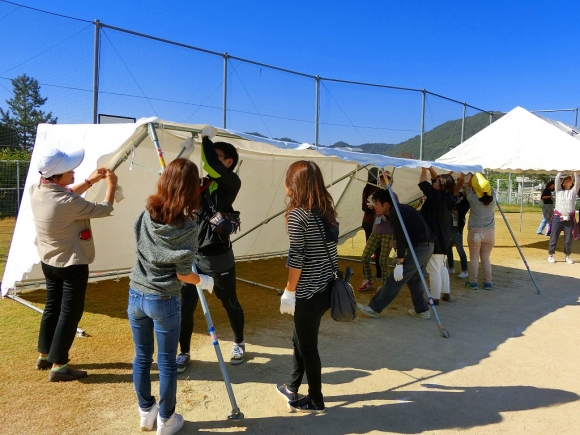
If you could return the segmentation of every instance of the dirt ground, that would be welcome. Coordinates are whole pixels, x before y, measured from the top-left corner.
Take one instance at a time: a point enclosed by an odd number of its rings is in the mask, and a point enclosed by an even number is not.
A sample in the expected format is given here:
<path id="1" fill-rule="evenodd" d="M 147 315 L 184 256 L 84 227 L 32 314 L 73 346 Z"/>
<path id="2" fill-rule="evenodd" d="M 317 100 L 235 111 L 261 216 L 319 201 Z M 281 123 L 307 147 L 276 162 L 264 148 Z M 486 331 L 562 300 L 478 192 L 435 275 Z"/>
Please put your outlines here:
<path id="1" fill-rule="evenodd" d="M 286 381 L 291 368 L 292 317 L 279 315 L 279 298 L 275 291 L 240 283 L 240 298 L 246 313 L 247 362 L 237 366 L 226 364 L 237 403 L 246 418 L 231 422 L 227 418 L 232 409 L 213 348 L 200 312 L 196 313 L 196 331 L 192 364 L 179 376 L 177 409 L 186 420 L 182 433 L 323 434 L 442 434 L 453 433 L 480 434 L 576 434 L 580 432 L 580 357 L 578 333 L 580 329 L 580 242 L 575 242 L 573 256 L 579 263 L 566 265 L 559 242 L 556 265 L 547 263 L 547 237 L 534 235 L 539 214 L 525 221 L 523 234 L 518 232 L 519 215 L 508 215 L 541 293 L 537 291 L 499 215 L 497 219 L 498 237 L 492 256 L 494 290 L 466 290 L 461 279 L 451 276 L 453 302 L 440 304 L 436 310 L 450 337 L 441 337 L 434 316 L 428 321 L 405 314 L 411 303 L 406 287 L 378 319 L 362 316 L 347 324 L 334 322 L 328 315 L 323 319 L 319 341 L 323 370 L 322 380 L 327 413 L 317 415 L 289 414 L 281 397 L 275 392 L 275 384 Z M 14 377 L 3 383 L 3 406 L 0 433 L 102 433 L 139 433 L 136 401 L 131 382 L 132 351 L 129 326 L 124 315 L 127 280 L 110 287 L 102 283 L 90 284 L 86 313 L 81 325 L 93 336 L 75 340 L 71 354 L 76 367 L 88 369 L 90 375 L 86 380 L 64 384 L 48 384 L 44 374 L 27 373 L 34 362 L 35 331 L 11 331 L 25 337 L 26 361 L 8 354 L 3 363 L 14 365 Z M 282 288 L 286 279 L 282 259 L 239 264 L 237 276 Z M 208 299 L 224 355 L 228 361 L 232 335 L 222 309 L 211 295 Z M 361 251 L 362 234 L 340 248 L 341 255 L 352 255 Z M 27 385 L 44 387 L 47 397 L 22 399 L 15 396 L 25 396 Z M 122 357 L 111 350 L 106 334 L 122 335 Z M 27 407 L 29 418 L 10 419 L 10 406 Z M 99 331 L 104 316 L 116 321 L 115 331 Z M 360 263 L 342 260 L 341 267 L 351 264 L 355 270 L 354 284 L 360 283 Z M 368 302 L 372 292 L 356 294 L 358 302 Z M 88 402 L 78 413 L 71 398 Z M 35 304 L 43 299 L 40 293 L 26 297 Z M 27 311 L 17 307 L 18 315 L 35 316 Z M 112 353 L 119 359 L 112 363 L 106 357 Z M 154 391 L 158 390 L 157 375 L 154 371 Z M 7 389 L 21 388 L 17 394 Z"/>

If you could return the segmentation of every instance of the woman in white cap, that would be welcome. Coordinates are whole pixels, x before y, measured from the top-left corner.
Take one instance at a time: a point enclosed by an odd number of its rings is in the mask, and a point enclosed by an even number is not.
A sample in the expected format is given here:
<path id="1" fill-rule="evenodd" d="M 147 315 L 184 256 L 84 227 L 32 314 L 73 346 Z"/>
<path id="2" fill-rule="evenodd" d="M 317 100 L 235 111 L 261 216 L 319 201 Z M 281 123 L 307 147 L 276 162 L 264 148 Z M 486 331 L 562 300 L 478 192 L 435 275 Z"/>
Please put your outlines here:
<path id="1" fill-rule="evenodd" d="M 464 285 L 475 290 L 478 289 L 478 276 L 479 260 L 481 259 L 483 271 L 483 285 L 485 290 L 492 290 L 492 272 L 490 256 L 492 250 L 495 244 L 495 222 L 494 218 L 496 198 L 492 191 L 489 181 L 480 173 L 476 173 L 470 178 L 466 192 L 467 199 L 470 205 L 470 211 L 468 223 L 468 233 L 467 237 L 470 257 L 470 261 L 468 269 L 468 280 Z M 464 178 L 464 174 L 460 174 L 460 178 Z"/>
<path id="2" fill-rule="evenodd" d="M 39 357 L 36 363 L 36 368 L 42 370 L 51 368 L 48 378 L 50 382 L 69 381 L 87 377 L 86 371 L 78 370 L 68 366 L 69 352 L 75 337 L 77 327 L 83 313 L 86 289 L 89 275 L 89 264 L 94 261 L 95 251 L 89 219 L 109 216 L 113 209 L 113 201 L 118 177 L 113 172 L 103 169 L 98 169 L 82 182 L 74 184 L 75 178 L 74 169 L 79 166 L 84 157 L 84 150 L 81 148 L 70 151 L 51 149 L 39 161 L 37 168 L 41 176 L 39 184 L 30 187 L 31 206 L 36 230 L 36 243 L 46 284 L 46 300 L 45 309 L 41 320 L 38 342 Z M 105 199 L 102 203 L 96 203 L 85 200 L 81 195 L 95 184 L 104 178 L 108 181 Z"/>

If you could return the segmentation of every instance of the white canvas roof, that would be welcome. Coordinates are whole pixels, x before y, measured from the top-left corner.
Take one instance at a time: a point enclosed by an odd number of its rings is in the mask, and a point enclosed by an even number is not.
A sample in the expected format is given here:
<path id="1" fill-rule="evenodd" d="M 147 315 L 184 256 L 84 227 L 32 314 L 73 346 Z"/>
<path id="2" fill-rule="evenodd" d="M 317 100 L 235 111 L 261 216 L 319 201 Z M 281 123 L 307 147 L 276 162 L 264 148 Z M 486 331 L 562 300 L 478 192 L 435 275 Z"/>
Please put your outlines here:
<path id="1" fill-rule="evenodd" d="M 555 173 L 559 171 L 569 171 L 580 170 L 580 130 L 557 121 L 551 120 L 532 113 L 520 107 L 517 107 L 498 120 L 436 160 L 439 163 L 458 163 L 472 165 L 478 164 L 489 170 L 503 172 Z"/>
<path id="2" fill-rule="evenodd" d="M 149 117 L 133 124 L 85 125 L 39 125 L 24 192 L 2 282 L 3 296 L 17 284 L 43 286 L 44 281 L 35 244 L 35 233 L 28 190 L 40 180 L 35 168 L 40 157 L 48 148 L 73 145 L 85 147 L 85 159 L 75 171 L 77 180 L 84 180 L 96 167 L 115 168 L 125 199 L 115 205 L 112 217 L 91 220 L 96 249 L 96 259 L 90 267 L 92 276 L 96 277 L 126 272 L 133 266 L 135 259 L 133 224 L 138 214 L 143 210 L 147 197 L 154 192 L 160 168 L 158 157 L 153 143 L 147 132 L 148 123 L 154 123 L 166 163 L 176 158 L 185 141 L 197 135 L 205 125 L 177 124 Z M 242 187 L 234 204 L 235 208 L 241 212 L 242 230 L 231 238 L 237 259 L 247 259 L 286 254 L 289 246 L 284 222 L 285 200 L 284 176 L 287 168 L 292 162 L 302 159 L 314 160 L 321 167 L 326 183 L 332 185 L 329 190 L 335 201 L 339 217 L 341 238 L 345 239 L 361 227 L 361 193 L 367 178 L 367 165 L 374 165 L 391 171 L 394 179 L 393 188 L 403 203 L 421 196 L 417 185 L 421 167 L 435 166 L 438 172 L 457 172 L 471 173 L 482 170 L 481 166 L 438 163 L 401 159 L 271 140 L 219 128 L 215 141 L 228 141 L 238 148 L 240 159 L 237 171 L 242 181 Z M 102 201 L 107 186 L 103 181 L 86 192 L 87 200 Z M 201 169 L 200 148 L 197 144 L 190 158 Z"/>

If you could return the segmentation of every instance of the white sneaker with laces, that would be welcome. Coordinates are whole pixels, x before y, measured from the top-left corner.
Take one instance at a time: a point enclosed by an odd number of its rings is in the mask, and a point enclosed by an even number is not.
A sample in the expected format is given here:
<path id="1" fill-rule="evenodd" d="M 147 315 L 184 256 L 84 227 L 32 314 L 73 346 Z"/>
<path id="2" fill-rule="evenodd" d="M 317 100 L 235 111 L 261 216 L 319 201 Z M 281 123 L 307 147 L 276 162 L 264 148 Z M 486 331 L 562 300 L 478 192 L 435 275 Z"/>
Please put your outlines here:
<path id="1" fill-rule="evenodd" d="M 184 426 L 184 421 L 182 415 L 175 413 L 173 413 L 171 417 L 166 421 L 162 423 L 161 418 L 158 414 L 157 421 L 157 435 L 172 435 L 178 432 Z"/>
<path id="2" fill-rule="evenodd" d="M 462 271 L 458 276 L 460 278 L 466 278 L 468 277 L 468 273 L 466 271 Z"/>
<path id="3" fill-rule="evenodd" d="M 234 365 L 240 364 L 244 361 L 245 353 L 245 344 L 241 343 L 240 344 L 234 343 L 231 354 L 230 363 Z"/>
<path id="4" fill-rule="evenodd" d="M 149 431 L 153 430 L 153 428 L 157 419 L 158 411 L 159 407 L 156 401 L 151 408 L 146 411 L 139 408 L 140 418 L 140 427 L 142 431 Z"/>
<path id="5" fill-rule="evenodd" d="M 566 255 L 565 260 L 568 264 L 574 264 L 574 261 L 569 257 L 571 256 L 567 256 Z"/>
<path id="6" fill-rule="evenodd" d="M 418 313 L 413 308 L 408 310 L 408 313 L 413 316 L 419 317 L 426 320 L 429 320 L 431 316 L 429 311 Z"/>
<path id="7" fill-rule="evenodd" d="M 549 255 L 548 260 L 548 262 L 553 263 L 555 263 L 556 262 L 553 256 L 554 255 Z"/>
<path id="8" fill-rule="evenodd" d="M 450 268 L 449 270 L 448 268 L 448 273 L 451 274 L 455 274 L 456 272 L 454 268 Z"/>

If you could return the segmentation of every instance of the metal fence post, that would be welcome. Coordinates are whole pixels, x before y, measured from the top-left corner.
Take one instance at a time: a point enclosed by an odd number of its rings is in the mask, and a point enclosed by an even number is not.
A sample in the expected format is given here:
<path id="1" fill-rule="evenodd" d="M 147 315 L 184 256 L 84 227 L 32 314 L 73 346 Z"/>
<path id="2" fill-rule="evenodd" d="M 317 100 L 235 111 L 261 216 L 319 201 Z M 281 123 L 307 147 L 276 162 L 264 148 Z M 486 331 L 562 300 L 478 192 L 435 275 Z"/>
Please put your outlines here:
<path id="1" fill-rule="evenodd" d="M 419 160 L 423 160 L 423 142 L 424 132 L 425 116 L 426 94 L 426 90 L 424 89 L 420 92 L 422 92 L 422 105 L 421 122 L 421 126 L 420 145 L 419 156 Z"/>
<path id="2" fill-rule="evenodd" d="M 574 126 L 577 127 L 578 117 L 578 107 L 576 107 L 575 110 L 575 122 Z"/>
<path id="3" fill-rule="evenodd" d="M 223 55 L 224 60 L 223 79 L 223 109 L 222 128 L 226 129 L 227 125 L 227 73 L 228 59 L 229 57 L 226 51 Z"/>
<path id="4" fill-rule="evenodd" d="M 101 25 L 100 21 L 96 19 L 94 22 L 95 27 L 94 46 L 94 60 L 93 83 L 93 124 L 98 124 L 98 103 L 99 81 L 100 57 L 100 29 Z"/>
<path id="5" fill-rule="evenodd" d="M 320 76 L 317 75 L 315 78 L 316 83 L 315 108 L 315 136 L 314 145 L 318 147 L 319 141 L 319 114 L 320 106 L 319 108 L 320 102 Z"/>
<path id="6" fill-rule="evenodd" d="M 465 142 L 464 141 L 464 131 L 465 127 L 466 111 L 467 103 L 464 102 L 463 105 L 463 114 L 462 118 L 461 137 L 461 143 Z"/>
<path id="7" fill-rule="evenodd" d="M 20 201 L 20 175 L 19 160 L 17 160 L 16 163 L 16 182 L 17 192 L 16 199 L 17 197 L 16 208 L 16 215 L 18 214 Z"/>

